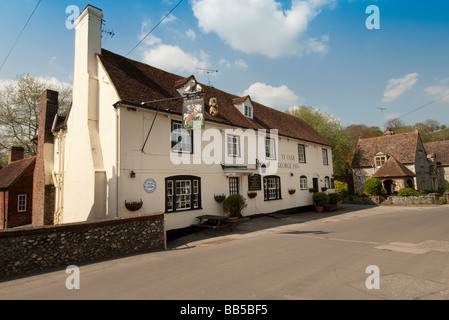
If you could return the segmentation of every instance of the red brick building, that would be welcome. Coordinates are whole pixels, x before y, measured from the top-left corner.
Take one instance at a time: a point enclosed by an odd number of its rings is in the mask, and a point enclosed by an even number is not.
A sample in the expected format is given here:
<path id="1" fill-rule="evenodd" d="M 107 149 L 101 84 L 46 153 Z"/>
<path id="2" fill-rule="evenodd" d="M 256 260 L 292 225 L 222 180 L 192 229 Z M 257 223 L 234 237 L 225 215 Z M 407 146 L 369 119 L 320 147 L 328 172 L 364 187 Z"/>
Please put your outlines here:
<path id="1" fill-rule="evenodd" d="M 20 147 L 11 147 L 9 153 L 8 165 L 0 170 L 0 229 L 12 228 L 24 225 L 31 224 L 32 220 L 33 179 L 36 157 L 24 159 L 24 149 Z"/>

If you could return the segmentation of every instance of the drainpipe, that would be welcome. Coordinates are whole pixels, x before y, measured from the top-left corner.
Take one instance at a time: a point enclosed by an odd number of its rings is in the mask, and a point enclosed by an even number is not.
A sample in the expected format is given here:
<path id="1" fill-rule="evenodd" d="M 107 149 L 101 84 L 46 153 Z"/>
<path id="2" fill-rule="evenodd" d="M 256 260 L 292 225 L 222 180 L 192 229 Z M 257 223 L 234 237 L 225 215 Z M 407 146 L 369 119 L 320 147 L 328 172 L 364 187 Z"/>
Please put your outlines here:
<path id="1" fill-rule="evenodd" d="M 120 136 L 119 129 L 120 131 L 119 118 L 119 109 L 117 103 L 113 106 L 115 107 L 116 115 L 116 214 L 115 214 L 117 219 L 119 216 L 119 183 L 120 163 L 120 149 L 119 151 L 120 144 L 119 140 Z"/>
<path id="2" fill-rule="evenodd" d="M 3 191 L 3 210 L 4 214 L 3 219 L 3 229 L 7 230 L 6 229 L 6 191 L 5 189 L 1 190 Z"/>

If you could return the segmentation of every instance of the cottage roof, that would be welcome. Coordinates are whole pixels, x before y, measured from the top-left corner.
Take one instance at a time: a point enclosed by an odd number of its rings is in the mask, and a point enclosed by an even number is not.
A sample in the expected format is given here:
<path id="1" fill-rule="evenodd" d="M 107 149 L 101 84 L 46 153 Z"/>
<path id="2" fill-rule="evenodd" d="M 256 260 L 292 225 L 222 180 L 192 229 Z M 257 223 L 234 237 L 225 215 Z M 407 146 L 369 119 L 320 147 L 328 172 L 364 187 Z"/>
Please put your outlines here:
<path id="1" fill-rule="evenodd" d="M 30 166 L 35 164 L 36 156 L 12 162 L 0 170 L 0 189 L 6 189 L 10 187 Z"/>
<path id="2" fill-rule="evenodd" d="M 436 161 L 437 163 L 441 163 L 443 165 L 449 165 L 449 140 L 445 140 L 447 141 L 443 141 L 424 143 L 424 147 L 428 155 L 435 155 L 436 157 Z"/>
<path id="3" fill-rule="evenodd" d="M 192 77 L 185 78 L 124 57 L 103 49 L 99 58 L 114 85 L 122 103 L 146 108 L 152 110 L 159 108 L 163 111 L 181 115 L 183 110 L 183 103 L 179 93 L 175 90 Z M 207 107 L 205 114 L 205 121 L 218 123 L 248 129 L 267 129 L 277 129 L 279 135 L 324 145 L 332 146 L 330 142 L 322 136 L 304 120 L 299 118 L 252 101 L 254 109 L 252 119 L 246 117 L 234 106 L 236 99 L 241 99 L 241 97 L 224 92 L 213 87 L 201 84 L 206 93 L 205 99 L 206 103 L 213 97 L 218 99 L 219 112 L 218 116 L 211 116 Z M 146 102 L 166 99 L 172 100 L 151 104 L 141 105 L 142 102 Z"/>
<path id="4" fill-rule="evenodd" d="M 382 167 L 377 170 L 373 176 L 375 178 L 383 178 L 404 177 L 413 177 L 417 175 L 407 168 L 405 166 L 392 156 L 390 156 L 390 158 L 384 163 Z"/>
<path id="5" fill-rule="evenodd" d="M 371 167 L 373 164 L 375 155 L 379 153 L 392 156 L 398 161 L 404 164 L 407 163 L 414 163 L 415 159 L 419 135 L 419 134 L 416 130 L 415 132 L 393 135 L 364 139 L 359 140 L 358 145 L 353 159 L 352 168 L 363 167 Z"/>

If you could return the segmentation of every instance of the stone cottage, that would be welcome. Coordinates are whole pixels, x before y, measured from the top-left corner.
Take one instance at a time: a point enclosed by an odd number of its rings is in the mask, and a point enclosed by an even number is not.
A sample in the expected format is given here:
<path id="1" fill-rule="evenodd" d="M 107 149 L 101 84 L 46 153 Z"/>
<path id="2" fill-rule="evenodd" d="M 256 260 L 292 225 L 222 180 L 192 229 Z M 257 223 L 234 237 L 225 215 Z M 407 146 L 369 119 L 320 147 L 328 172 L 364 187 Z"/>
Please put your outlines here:
<path id="1" fill-rule="evenodd" d="M 364 188 L 364 182 L 369 178 L 375 177 L 381 179 L 383 183 L 384 189 L 387 193 L 391 193 L 396 192 L 403 188 L 409 187 L 419 190 L 438 190 L 439 186 L 435 166 L 432 162 L 428 161 L 426 150 L 418 131 L 401 134 L 394 134 L 394 132 L 387 130 L 384 136 L 359 140 L 353 160 L 352 165 L 355 192 L 363 192 Z"/>

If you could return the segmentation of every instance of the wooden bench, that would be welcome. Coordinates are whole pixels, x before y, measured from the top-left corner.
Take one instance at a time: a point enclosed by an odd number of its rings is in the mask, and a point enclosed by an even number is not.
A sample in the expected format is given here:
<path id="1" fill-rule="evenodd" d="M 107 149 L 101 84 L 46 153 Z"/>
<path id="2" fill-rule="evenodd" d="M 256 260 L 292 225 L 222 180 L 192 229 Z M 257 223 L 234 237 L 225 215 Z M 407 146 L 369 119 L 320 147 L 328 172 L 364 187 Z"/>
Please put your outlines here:
<path id="1" fill-rule="evenodd" d="M 232 225 L 228 223 L 227 217 L 221 216 L 207 215 L 197 216 L 198 222 L 198 224 L 194 224 L 193 226 L 197 228 L 196 233 L 200 228 L 213 229 L 215 230 L 214 236 L 216 235 L 217 229 L 227 227 L 229 227 L 232 233 L 232 230 L 233 232 Z"/>

